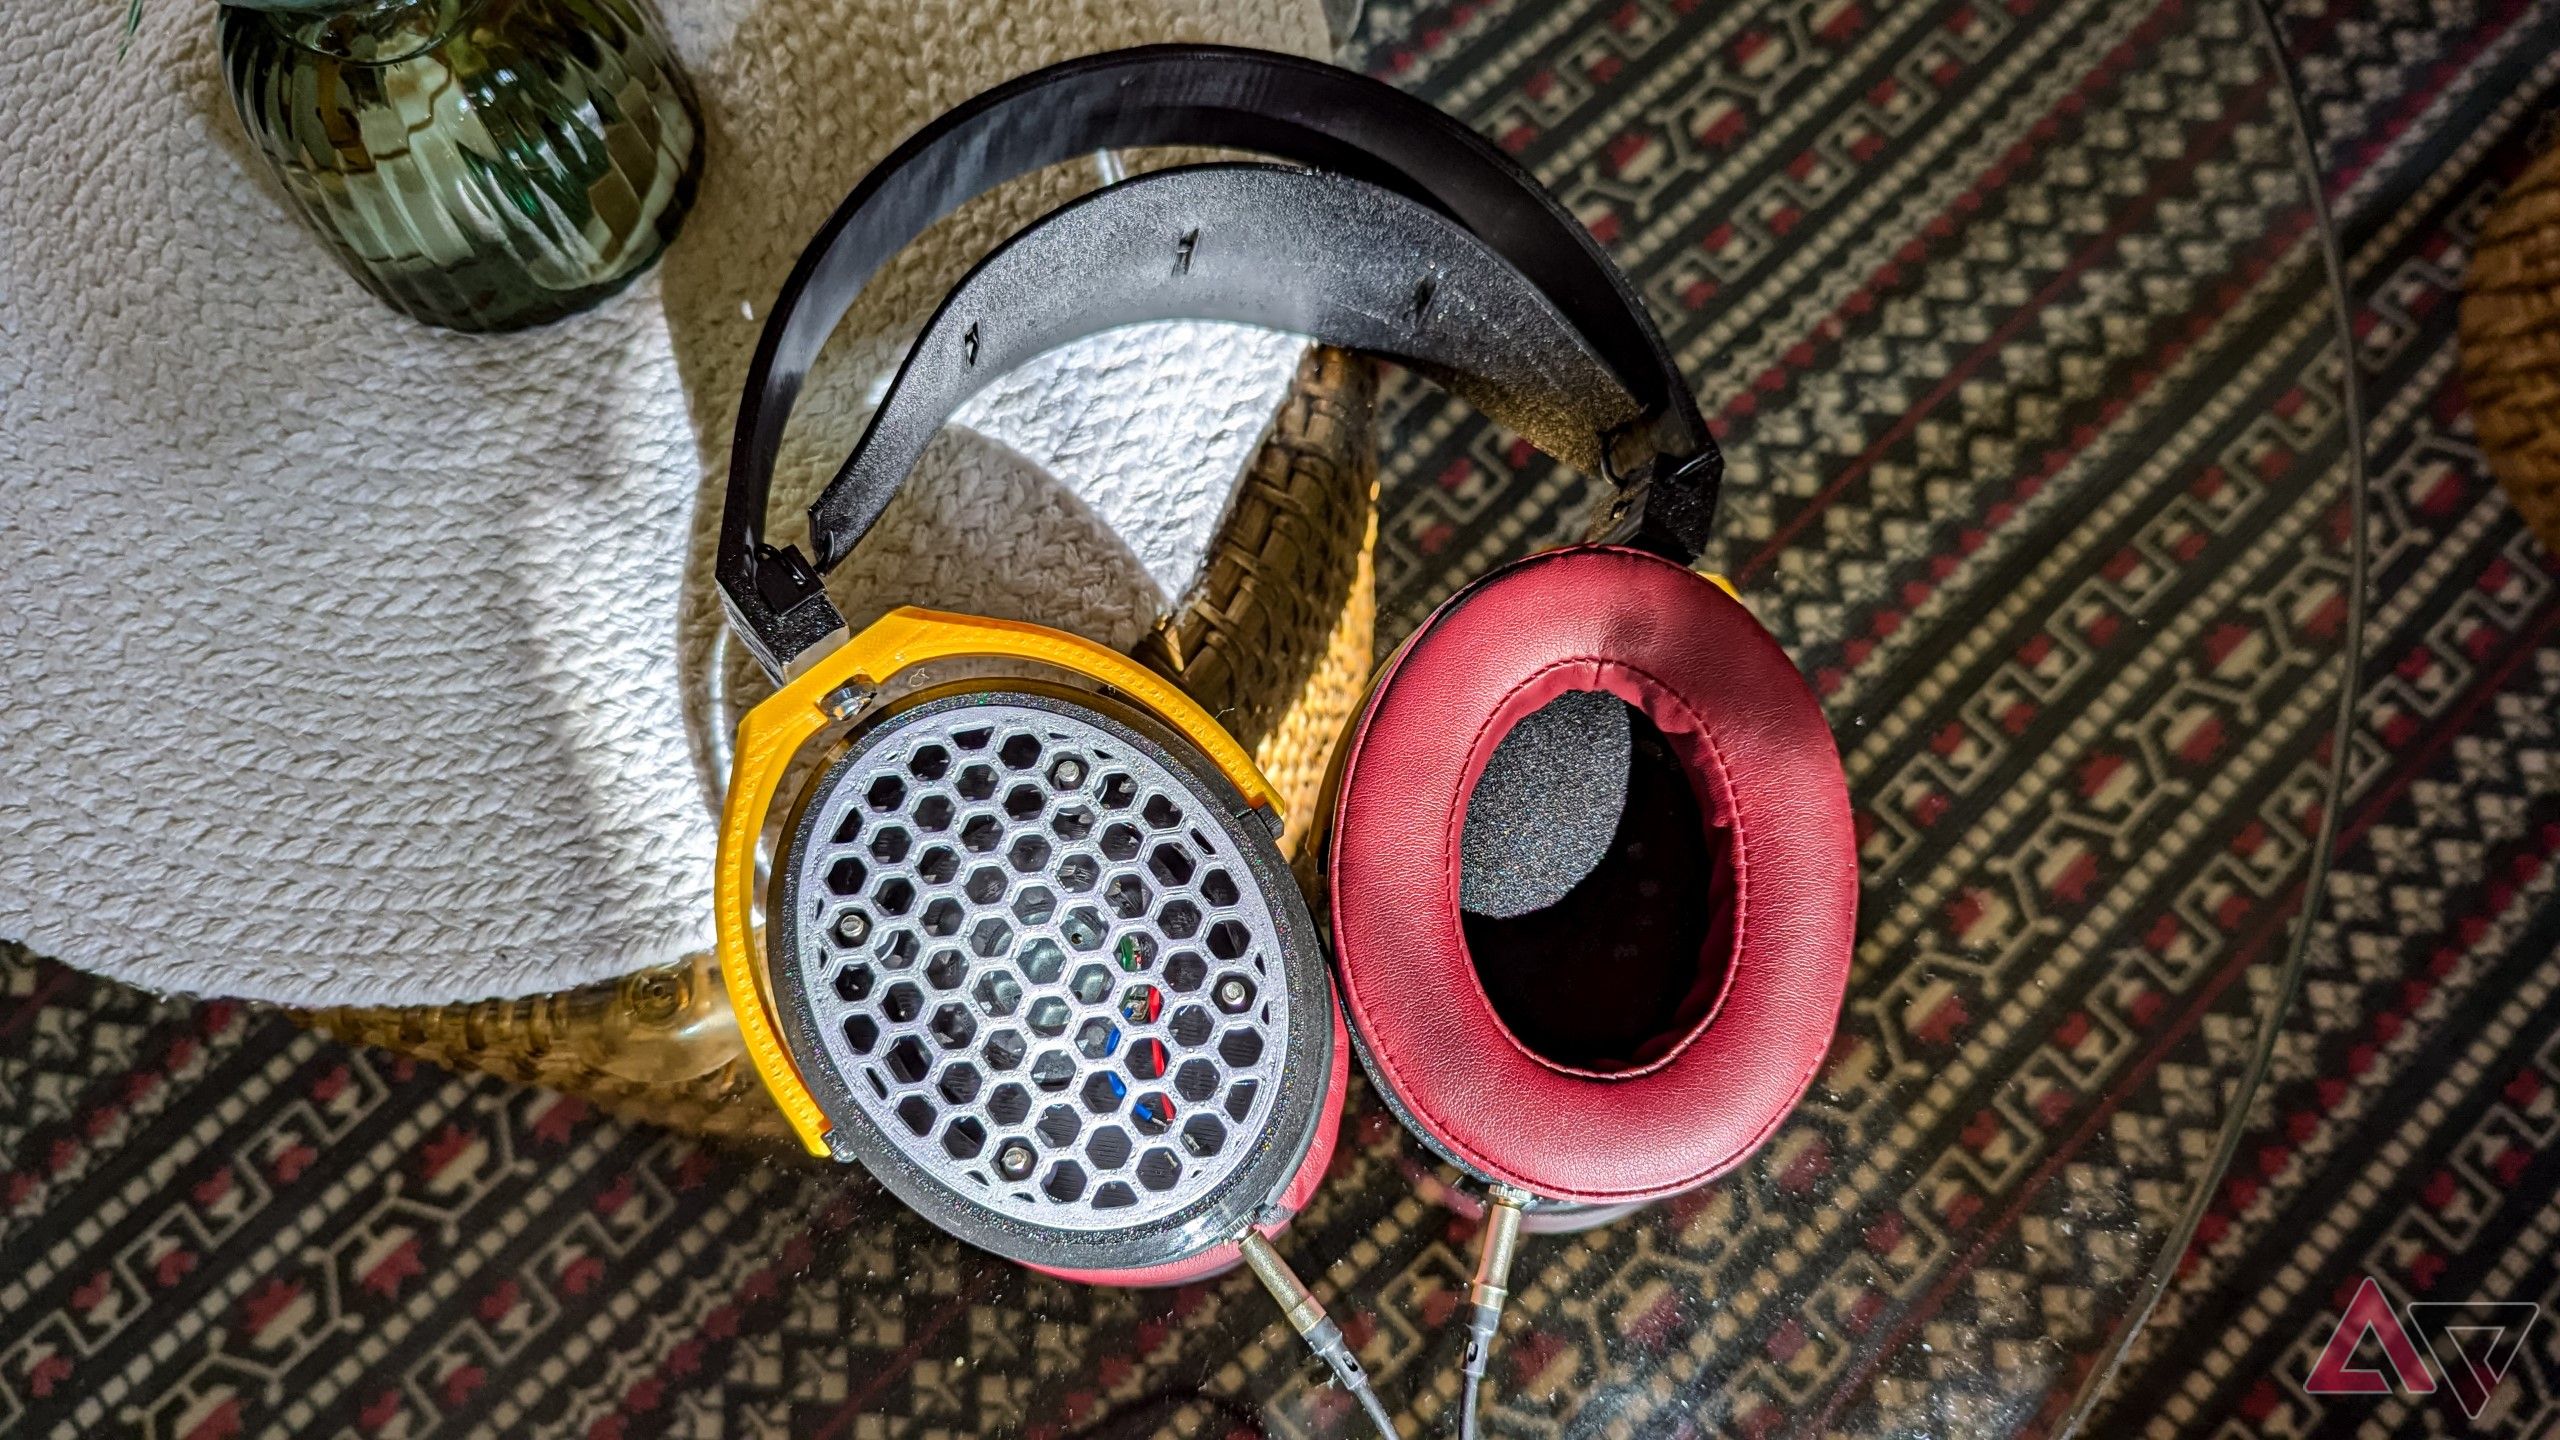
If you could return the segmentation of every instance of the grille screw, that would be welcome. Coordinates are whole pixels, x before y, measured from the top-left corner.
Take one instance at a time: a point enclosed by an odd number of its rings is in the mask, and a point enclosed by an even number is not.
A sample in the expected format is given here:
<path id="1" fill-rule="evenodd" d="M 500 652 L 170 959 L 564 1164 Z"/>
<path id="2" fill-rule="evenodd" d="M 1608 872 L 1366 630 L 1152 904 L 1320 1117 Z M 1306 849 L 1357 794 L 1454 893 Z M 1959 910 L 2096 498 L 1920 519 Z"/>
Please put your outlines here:
<path id="1" fill-rule="evenodd" d="M 1019 1181 L 1028 1177 L 1034 1165 L 1035 1157 L 1030 1145 L 1018 1139 L 1006 1142 L 998 1151 L 994 1161 L 998 1172 L 1009 1181 Z"/>
<path id="2" fill-rule="evenodd" d="M 1240 977 L 1230 976 L 1221 981 L 1215 988 L 1214 997 L 1216 1004 L 1223 1010 L 1230 1013 L 1241 1011 L 1250 1001 L 1250 989 Z"/>
<path id="3" fill-rule="evenodd" d="M 835 937 L 843 944 L 858 945 L 867 939 L 871 926 L 868 916 L 859 911 L 846 911 L 835 920 L 833 929 Z"/>
<path id="4" fill-rule="evenodd" d="M 1072 789 L 1081 785 L 1085 778 L 1085 767 L 1081 761 L 1072 757 L 1059 759 L 1052 767 L 1049 776 L 1052 784 L 1061 789 Z"/>

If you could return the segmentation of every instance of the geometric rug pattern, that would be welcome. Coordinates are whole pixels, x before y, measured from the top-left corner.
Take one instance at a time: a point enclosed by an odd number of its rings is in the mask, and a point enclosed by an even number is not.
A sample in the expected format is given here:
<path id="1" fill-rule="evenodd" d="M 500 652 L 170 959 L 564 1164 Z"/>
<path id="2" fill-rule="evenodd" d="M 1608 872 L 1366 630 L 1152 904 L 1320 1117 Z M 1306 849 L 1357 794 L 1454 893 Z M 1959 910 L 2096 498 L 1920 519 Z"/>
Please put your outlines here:
<path id="1" fill-rule="evenodd" d="M 2560 579 L 2485 475 L 2455 373 L 2454 311 L 2471 235 L 2560 102 L 2560 2 L 2294 3 L 2286 12 L 2345 245 L 2368 432 L 2366 673 L 2306 966 L 2236 1152 L 2142 1329 L 2123 1325 L 2212 1162 L 2279 974 L 2331 761 L 2347 518 L 2332 347 L 2277 115 L 2238 0 L 1491 4 L 1372 4 L 1359 61 L 1493 134 L 1560 190 L 1646 291 L 1734 457 L 1719 561 L 1815 679 L 1836 724 L 1862 816 L 1869 912 L 1850 1016 L 1807 1110 L 1742 1174 L 1590 1237 L 1533 1240 L 1489 1395 L 1488 1429 L 1518 1436 L 2051 1434 L 2084 1403 L 2097 1435 L 2548 1434 L 2560 1420 L 2560 1315 L 2546 1315 L 2476 1424 L 2446 1394 L 2312 1396 L 2301 1382 L 2367 1277 L 2394 1302 L 2560 1301 Z M 1244 1277 L 1134 1294 L 1066 1286 L 986 1260 L 907 1215 L 863 1176 L 605 1120 L 571 1100 L 321 1041 L 252 1006 L 151 998 L 0 946 L 0 1435 L 644 1436 L 1349 1435 L 1357 1424 Z M 1469 1231 L 1425 1199 L 1434 1167 L 1359 1087 L 1332 1175 L 1286 1244 L 1313 1271 L 1410 1435 L 1446 1430 Z M 1398 380 L 1385 403 L 1380 639 L 1391 642 L 1486 562 L 1571 535 L 1585 489 L 1460 407 Z M 2160 743 L 2093 745 L 2066 776 L 2040 778 L 2039 699 L 2069 693 L 2074 653 L 2140 672 L 2168 618 L 2200 627 L 2119 723 Z M 2180 785 L 2182 746 L 2255 746 L 2173 815 L 2108 811 Z M 2098 927 L 2067 974 L 2033 969 L 2053 925 Z M 2086 837 L 2109 825 L 2164 858 L 2143 872 Z M 1990 836 L 1965 869 L 1931 835 Z M 2107 220 L 2146 205 L 2134 246 Z"/>

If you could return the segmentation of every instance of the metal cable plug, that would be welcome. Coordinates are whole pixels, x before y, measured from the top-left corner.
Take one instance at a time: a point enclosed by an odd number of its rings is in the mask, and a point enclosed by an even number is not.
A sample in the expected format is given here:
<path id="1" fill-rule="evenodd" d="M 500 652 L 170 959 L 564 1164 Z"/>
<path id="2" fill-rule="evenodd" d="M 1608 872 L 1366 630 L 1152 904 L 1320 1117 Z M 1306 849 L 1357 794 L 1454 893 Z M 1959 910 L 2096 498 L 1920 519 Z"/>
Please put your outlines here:
<path id="1" fill-rule="evenodd" d="M 1320 1303 L 1259 1232 L 1249 1229 L 1239 1242 L 1244 1262 L 1276 1300 L 1294 1330 L 1333 1373 L 1339 1385 L 1359 1403 L 1383 1440 L 1401 1440 L 1392 1419 L 1372 1389 L 1365 1371 L 1335 1322 L 1330 1319 Z"/>
<path id="2" fill-rule="evenodd" d="M 1490 1192 L 1475 1272 L 1469 1289 L 1472 1312 L 1462 1367 L 1461 1440 L 1475 1440 L 1480 1385 L 1490 1368 L 1492 1348 L 1509 1295 L 1508 1276 L 1517 1253 L 1524 1211 L 1532 1196 L 1508 1186 L 1495 1185 Z"/>

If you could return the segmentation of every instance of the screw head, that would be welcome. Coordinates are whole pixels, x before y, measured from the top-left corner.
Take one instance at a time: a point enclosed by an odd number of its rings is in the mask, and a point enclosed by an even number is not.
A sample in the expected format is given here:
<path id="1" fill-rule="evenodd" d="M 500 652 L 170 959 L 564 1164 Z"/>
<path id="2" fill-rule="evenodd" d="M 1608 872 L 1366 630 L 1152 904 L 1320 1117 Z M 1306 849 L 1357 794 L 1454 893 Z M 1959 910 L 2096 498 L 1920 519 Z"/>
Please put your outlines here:
<path id="1" fill-rule="evenodd" d="M 1083 783 L 1086 773 L 1084 763 L 1073 757 L 1060 758 L 1050 769 L 1049 777 L 1054 786 L 1061 788 L 1075 788 Z"/>
<path id="2" fill-rule="evenodd" d="M 999 1173 L 1008 1180 L 1018 1181 L 1029 1177 L 1035 1162 L 1034 1153 L 1029 1145 L 1018 1138 L 1006 1142 L 995 1155 L 995 1165 Z"/>
<path id="3" fill-rule="evenodd" d="M 859 944 L 866 940 L 871 928 L 871 923 L 867 915 L 859 911 L 849 910 L 838 916 L 833 927 L 833 933 L 840 942 L 849 945 Z"/>
<path id="4" fill-rule="evenodd" d="M 1251 988 L 1241 977 L 1229 976 L 1221 980 L 1213 992 L 1214 1000 L 1221 1010 L 1231 1014 L 1243 1010 L 1251 1001 Z"/>
<path id="5" fill-rule="evenodd" d="M 674 1018 L 685 1004 L 687 988 L 683 977 L 672 969 L 658 969 L 639 973 L 626 982 L 625 996 L 633 1017 L 645 1024 L 662 1025 Z"/>

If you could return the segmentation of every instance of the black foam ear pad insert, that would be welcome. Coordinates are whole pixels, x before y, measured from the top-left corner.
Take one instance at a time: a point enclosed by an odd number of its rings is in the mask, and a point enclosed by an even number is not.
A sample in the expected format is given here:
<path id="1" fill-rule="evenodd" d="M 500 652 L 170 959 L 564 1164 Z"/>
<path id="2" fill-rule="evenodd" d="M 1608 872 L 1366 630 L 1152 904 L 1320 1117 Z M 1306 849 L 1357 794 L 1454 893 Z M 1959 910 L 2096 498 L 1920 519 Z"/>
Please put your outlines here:
<path id="1" fill-rule="evenodd" d="M 1630 755 L 1623 805 L 1600 861 L 1554 903 L 1503 918 L 1472 912 L 1461 916 L 1468 953 L 1490 1004 L 1521 1044 L 1546 1061 L 1607 1074 L 1645 1065 L 1696 1025 L 1722 988 L 1731 940 L 1717 938 L 1732 901 L 1724 883 L 1729 834 L 1709 823 L 1687 775 L 1660 730 L 1628 710 Z"/>
<path id="2" fill-rule="evenodd" d="M 1461 841 L 1460 904 L 1464 911 L 1493 918 L 1513 918 L 1553 906 L 1589 876 L 1608 853 L 1626 803 L 1631 757 L 1630 708 L 1617 697 L 1597 691 L 1568 691 L 1523 718 L 1496 747 L 1469 797 Z"/>

